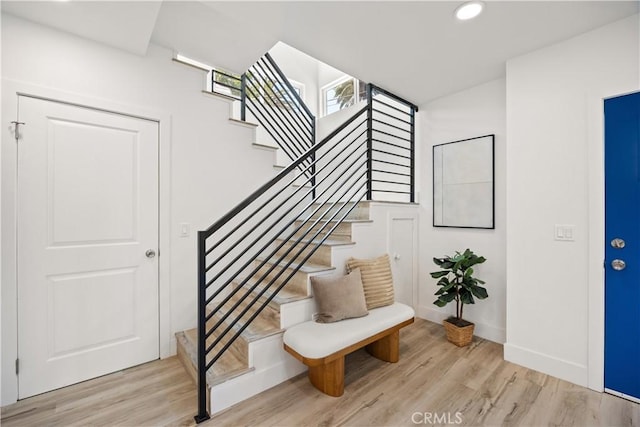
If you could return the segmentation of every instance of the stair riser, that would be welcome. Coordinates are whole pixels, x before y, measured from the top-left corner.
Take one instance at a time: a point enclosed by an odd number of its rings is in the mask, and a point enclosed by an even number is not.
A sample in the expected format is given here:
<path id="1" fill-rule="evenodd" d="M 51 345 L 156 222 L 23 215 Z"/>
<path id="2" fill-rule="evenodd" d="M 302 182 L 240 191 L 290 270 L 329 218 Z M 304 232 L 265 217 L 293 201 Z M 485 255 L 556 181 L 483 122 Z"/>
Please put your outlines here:
<path id="1" fill-rule="evenodd" d="M 232 343 L 228 350 L 241 360 L 248 361 L 248 343 L 241 335 Z M 216 346 L 210 354 L 211 358 L 215 352 L 222 348 L 222 346 L 226 345 L 236 332 L 232 328 Z M 217 337 L 226 329 L 226 323 L 223 323 L 207 340 L 207 346 L 214 342 Z M 221 318 L 221 314 L 215 314 L 207 323 L 207 331 Z"/>
<path id="2" fill-rule="evenodd" d="M 259 315 L 260 318 L 265 319 L 279 325 L 280 323 L 280 314 L 277 308 L 271 305 L 267 305 Z M 264 288 L 259 285 L 251 294 L 246 297 L 244 301 L 240 304 L 236 310 L 237 314 L 246 308 L 249 304 L 259 293 Z M 230 309 L 250 288 L 248 283 L 244 289 L 239 290 L 223 308 L 223 310 Z M 247 313 L 243 318 L 247 318 L 253 314 L 267 299 L 263 296 L 259 297 L 253 307 L 249 309 Z"/>
<path id="3" fill-rule="evenodd" d="M 332 207 L 322 207 L 310 217 L 313 219 L 321 218 L 325 220 L 328 220 L 332 218 L 337 211 L 339 213 L 332 219 L 336 220 L 340 220 L 352 206 L 353 202 L 349 202 L 348 207 L 342 208 L 343 204 L 340 203 Z M 359 205 L 351 210 L 344 219 L 351 220 L 369 220 L 369 208 L 368 204 L 357 204 Z M 318 206 L 314 206 L 307 211 L 310 215 Z"/>
<path id="4" fill-rule="evenodd" d="M 295 242 L 286 242 L 282 248 L 277 253 L 278 257 L 282 256 L 289 251 L 288 255 L 285 256 L 288 261 L 294 257 L 298 261 L 302 261 L 305 257 L 313 252 L 313 253 L 307 261 L 315 264 L 322 265 L 331 266 L 332 254 L 332 250 L 330 246 L 320 245 L 318 248 L 316 243 L 311 243 L 305 248 L 306 243 L 302 242 L 295 246 Z M 301 250 L 303 251 L 297 257 L 296 255 Z"/>

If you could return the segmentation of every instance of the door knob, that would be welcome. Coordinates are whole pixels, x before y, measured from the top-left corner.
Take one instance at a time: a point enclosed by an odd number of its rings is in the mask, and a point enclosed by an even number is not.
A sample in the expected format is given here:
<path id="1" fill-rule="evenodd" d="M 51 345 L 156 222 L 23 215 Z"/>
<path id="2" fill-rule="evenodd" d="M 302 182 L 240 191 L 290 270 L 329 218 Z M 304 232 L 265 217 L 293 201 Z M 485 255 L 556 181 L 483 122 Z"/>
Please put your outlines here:
<path id="1" fill-rule="evenodd" d="M 618 259 L 614 259 L 611 263 L 612 268 L 617 271 L 620 271 L 625 269 L 626 267 L 626 263 L 622 260 Z"/>
<path id="2" fill-rule="evenodd" d="M 626 243 L 623 239 L 619 238 L 613 238 L 610 243 L 613 248 L 620 249 L 624 248 Z"/>
<path id="3" fill-rule="evenodd" d="M 396 253 L 395 255 L 394 253 L 394 260 L 399 260 L 400 258 L 400 254 Z"/>
<path id="4" fill-rule="evenodd" d="M 156 252 L 152 249 L 150 249 L 146 251 L 145 254 L 147 258 L 154 258 L 156 254 Z"/>

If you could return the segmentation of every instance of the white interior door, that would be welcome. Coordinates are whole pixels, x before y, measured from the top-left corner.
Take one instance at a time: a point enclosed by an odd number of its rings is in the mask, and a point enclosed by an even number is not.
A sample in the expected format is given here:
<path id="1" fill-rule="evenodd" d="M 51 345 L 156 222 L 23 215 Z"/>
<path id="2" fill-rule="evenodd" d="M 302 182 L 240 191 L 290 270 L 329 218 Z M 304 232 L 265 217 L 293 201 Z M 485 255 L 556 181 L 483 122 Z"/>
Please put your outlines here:
<path id="1" fill-rule="evenodd" d="M 394 284 L 395 300 L 413 307 L 415 303 L 416 269 L 416 237 L 417 233 L 416 226 L 416 220 L 413 218 L 390 218 L 390 239 L 389 246 Z"/>
<path id="2" fill-rule="evenodd" d="M 18 313 L 19 398 L 24 398 L 159 358 L 158 261 L 156 255 L 158 244 L 158 122 L 24 96 L 19 96 L 19 120 L 25 122 L 18 145 L 17 235 Z"/>

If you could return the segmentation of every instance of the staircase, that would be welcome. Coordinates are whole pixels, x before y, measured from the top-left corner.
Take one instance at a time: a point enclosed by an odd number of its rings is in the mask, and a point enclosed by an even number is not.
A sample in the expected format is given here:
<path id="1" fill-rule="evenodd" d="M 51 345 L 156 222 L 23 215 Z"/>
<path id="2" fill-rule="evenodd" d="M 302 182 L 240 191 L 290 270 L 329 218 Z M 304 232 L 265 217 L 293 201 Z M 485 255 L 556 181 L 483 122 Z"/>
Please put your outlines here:
<path id="1" fill-rule="evenodd" d="M 332 232 L 322 231 L 319 247 L 299 269 L 295 263 L 286 268 L 284 273 L 274 281 L 273 287 L 284 286 L 275 296 L 269 289 L 262 293 L 267 286 L 263 283 L 252 289 L 256 281 L 249 278 L 243 286 L 240 279 L 232 285 L 238 292 L 231 297 L 207 323 L 207 330 L 226 313 L 230 312 L 232 307 L 243 293 L 248 293 L 247 299 L 238 306 L 238 310 L 246 308 L 249 299 L 257 299 L 257 304 L 249 308 L 243 319 L 251 317 L 262 303 L 272 297 L 266 306 L 212 366 L 206 376 L 208 412 L 213 414 L 305 371 L 306 367 L 294 359 L 283 350 L 282 335 L 287 327 L 309 320 L 316 309 L 310 290 L 310 276 L 333 274 L 338 268 L 342 274 L 344 262 L 355 243 L 353 239 L 353 229 L 369 223 L 369 202 L 360 202 L 340 224 L 335 221 L 322 221 L 315 226 L 305 225 L 294 236 L 296 240 L 307 231 L 315 233 L 324 226 L 335 228 Z M 193 378 L 197 381 L 197 328 L 177 333 L 178 356 Z M 273 267 L 274 261 L 258 259 L 253 264 L 260 276 Z M 294 240 L 288 240 L 277 252 L 278 256 L 296 247 Z M 285 267 L 291 260 L 293 251 L 289 251 L 278 264 Z M 233 324 L 228 317 L 222 324 L 237 331 L 239 323 Z M 267 274 L 265 282 L 270 281 L 276 274 Z M 302 239 L 298 246 L 304 246 L 309 241 Z M 208 346 L 215 338 L 213 334 L 207 341 Z M 292 278 L 285 282 L 283 278 L 292 274 Z M 301 223 L 297 221 L 292 227 L 297 228 Z M 276 241 L 274 247 L 283 242 Z M 220 345 L 227 344 L 223 339 Z"/>
<path id="2" fill-rule="evenodd" d="M 208 416 L 303 372 L 307 368 L 283 351 L 282 334 L 286 328 L 311 319 L 316 309 L 310 290 L 310 276 L 342 274 L 346 260 L 356 247 L 355 237 L 357 229 L 371 224 L 371 201 L 383 199 L 414 202 L 415 116 L 418 107 L 371 84 L 367 85 L 367 104 L 321 141 L 315 141 L 315 120 L 268 53 L 242 76 L 212 73 L 212 88 L 222 84 L 228 95 L 223 98 L 232 103 L 231 111 L 239 111 L 239 118 L 229 119 L 236 124 L 246 125 L 248 119 L 255 119 L 286 154 L 292 161 L 271 179 L 207 229 L 198 233 L 198 328 L 177 333 L 178 355 L 197 383 L 199 392 L 197 423 L 206 420 Z"/>

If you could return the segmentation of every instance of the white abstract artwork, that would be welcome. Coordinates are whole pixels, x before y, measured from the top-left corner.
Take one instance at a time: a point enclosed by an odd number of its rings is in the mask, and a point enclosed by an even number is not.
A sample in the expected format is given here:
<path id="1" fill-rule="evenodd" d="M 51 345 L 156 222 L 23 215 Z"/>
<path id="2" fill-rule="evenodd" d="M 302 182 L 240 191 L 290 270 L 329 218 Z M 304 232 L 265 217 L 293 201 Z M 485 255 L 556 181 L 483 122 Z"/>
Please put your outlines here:
<path id="1" fill-rule="evenodd" d="M 433 225 L 437 227 L 453 227 L 494 229 L 494 135 L 483 136 L 433 146 Z"/>

